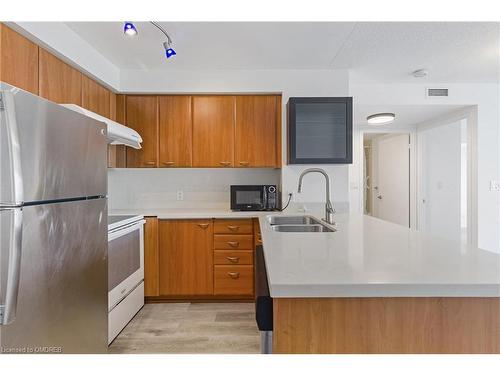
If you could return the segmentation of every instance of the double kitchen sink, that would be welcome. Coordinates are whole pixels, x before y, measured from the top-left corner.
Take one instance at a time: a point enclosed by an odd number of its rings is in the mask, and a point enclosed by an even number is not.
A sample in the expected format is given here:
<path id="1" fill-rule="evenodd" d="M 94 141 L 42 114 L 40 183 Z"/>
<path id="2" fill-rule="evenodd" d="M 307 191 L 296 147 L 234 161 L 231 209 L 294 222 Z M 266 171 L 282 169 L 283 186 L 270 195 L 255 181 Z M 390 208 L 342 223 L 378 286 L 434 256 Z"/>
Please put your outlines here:
<path id="1" fill-rule="evenodd" d="M 333 232 L 337 231 L 333 228 L 324 224 L 321 220 L 311 216 L 271 216 L 268 220 L 272 230 L 279 232 L 308 232 L 312 233 L 323 232 Z"/>

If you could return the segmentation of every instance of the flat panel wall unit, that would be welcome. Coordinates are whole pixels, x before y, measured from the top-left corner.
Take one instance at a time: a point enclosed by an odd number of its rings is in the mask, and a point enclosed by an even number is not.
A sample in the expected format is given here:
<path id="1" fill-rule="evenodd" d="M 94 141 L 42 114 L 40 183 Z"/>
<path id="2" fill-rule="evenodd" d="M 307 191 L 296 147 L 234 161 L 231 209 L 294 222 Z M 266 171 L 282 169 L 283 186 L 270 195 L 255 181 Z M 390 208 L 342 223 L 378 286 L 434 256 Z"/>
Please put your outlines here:
<path id="1" fill-rule="evenodd" d="M 288 164 L 352 164 L 352 97 L 290 97 L 287 107 L 288 113 Z"/>

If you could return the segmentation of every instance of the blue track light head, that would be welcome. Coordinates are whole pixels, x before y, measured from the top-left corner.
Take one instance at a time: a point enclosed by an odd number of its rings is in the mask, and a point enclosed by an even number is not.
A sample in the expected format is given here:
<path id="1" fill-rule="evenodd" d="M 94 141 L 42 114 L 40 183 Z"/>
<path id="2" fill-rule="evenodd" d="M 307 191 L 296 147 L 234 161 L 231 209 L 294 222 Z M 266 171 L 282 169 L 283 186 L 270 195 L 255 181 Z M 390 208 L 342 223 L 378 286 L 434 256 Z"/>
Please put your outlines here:
<path id="1" fill-rule="evenodd" d="M 169 58 L 176 55 L 175 49 L 171 48 L 171 43 L 167 41 L 163 43 L 163 44 L 165 51 L 166 57 Z"/>
<path id="2" fill-rule="evenodd" d="M 138 34 L 137 30 L 135 26 L 132 22 L 125 22 L 124 25 L 124 33 L 129 36 L 133 36 Z"/>

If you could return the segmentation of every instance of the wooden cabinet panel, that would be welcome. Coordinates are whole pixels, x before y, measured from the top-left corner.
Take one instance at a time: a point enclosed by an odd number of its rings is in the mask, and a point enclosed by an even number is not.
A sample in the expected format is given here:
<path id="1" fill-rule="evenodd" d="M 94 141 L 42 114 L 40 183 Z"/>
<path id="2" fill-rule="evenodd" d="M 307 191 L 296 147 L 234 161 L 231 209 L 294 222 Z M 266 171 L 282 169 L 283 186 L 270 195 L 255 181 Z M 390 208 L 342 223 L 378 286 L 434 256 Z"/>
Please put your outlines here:
<path id="1" fill-rule="evenodd" d="M 214 233 L 219 234 L 253 234 L 253 228 L 252 219 L 216 219 L 214 222 Z"/>
<path id="2" fill-rule="evenodd" d="M 253 295 L 254 285 L 254 270 L 252 265 L 247 266 L 243 265 L 230 266 L 224 265 L 216 265 L 214 268 L 214 295 Z"/>
<path id="3" fill-rule="evenodd" d="M 157 96 L 134 96 L 126 96 L 126 122 L 128 126 L 136 130 L 141 136 L 143 140 L 142 149 L 138 150 L 128 147 L 126 153 L 127 167 L 131 168 L 146 167 L 158 167 L 158 115 Z"/>
<path id="4" fill-rule="evenodd" d="M 147 297 L 159 296 L 159 258 L 158 235 L 158 219 L 155 217 L 145 217 L 146 221 L 144 229 L 144 295 Z"/>
<path id="5" fill-rule="evenodd" d="M 110 108 L 111 104 L 110 99 L 110 91 L 91 79 L 85 76 L 82 76 L 82 107 L 99 114 L 102 116 L 109 118 L 111 117 Z"/>
<path id="6" fill-rule="evenodd" d="M 225 250 L 223 249 L 235 250 L 239 249 L 250 250 L 253 248 L 253 237 L 251 234 L 245 235 L 234 235 L 222 234 L 214 235 L 214 249 Z"/>
<path id="7" fill-rule="evenodd" d="M 39 78 L 38 55 L 39 53 L 37 45 L 8 27 L 0 23 L 0 80 L 30 92 L 34 94 L 38 95 L 38 82 Z"/>
<path id="8" fill-rule="evenodd" d="M 234 96 L 195 96 L 192 101 L 193 105 L 193 166 L 198 167 L 230 167 L 234 166 Z"/>
<path id="9" fill-rule="evenodd" d="M 191 96 L 159 96 L 159 167 L 188 167 L 192 166 L 192 121 Z"/>
<path id="10" fill-rule="evenodd" d="M 81 105 L 82 93 L 82 74 L 78 71 L 40 47 L 39 52 L 39 95 L 47 99 L 57 103 L 69 103 Z"/>
<path id="11" fill-rule="evenodd" d="M 160 273 L 160 295 L 181 295 L 186 296 L 213 295 L 213 252 L 212 248 L 213 234 L 212 220 L 159 220 Z"/>
<path id="12" fill-rule="evenodd" d="M 235 148 L 235 167 L 277 167 L 277 117 L 276 113 L 277 109 L 277 97 L 266 95 L 248 95 L 236 97 Z"/>
<path id="13" fill-rule="evenodd" d="M 251 250 L 214 250 L 214 265 L 253 265 L 253 256 L 254 252 Z"/>

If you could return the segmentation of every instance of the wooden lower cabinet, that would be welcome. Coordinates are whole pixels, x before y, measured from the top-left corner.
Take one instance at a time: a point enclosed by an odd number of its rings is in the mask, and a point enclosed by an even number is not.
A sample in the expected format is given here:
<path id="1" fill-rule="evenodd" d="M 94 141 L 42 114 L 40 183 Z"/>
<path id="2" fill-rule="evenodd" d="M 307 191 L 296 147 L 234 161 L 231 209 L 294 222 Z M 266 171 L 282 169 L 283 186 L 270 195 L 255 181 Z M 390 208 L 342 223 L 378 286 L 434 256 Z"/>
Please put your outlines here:
<path id="1" fill-rule="evenodd" d="M 160 220 L 155 217 L 146 217 L 144 248 L 145 268 L 145 295 L 149 301 L 178 300 L 217 300 L 240 299 L 247 300 L 254 297 L 254 236 L 252 219 L 202 219 Z"/>
<path id="2" fill-rule="evenodd" d="M 146 297 L 155 297 L 159 296 L 159 258 L 158 235 L 158 219 L 155 217 L 145 217 L 146 222 L 144 228 L 144 293 Z"/>
<path id="3" fill-rule="evenodd" d="M 212 247 L 213 237 L 213 224 L 211 219 L 204 220 L 159 220 L 159 259 L 160 275 L 159 280 L 161 296 L 204 296 L 213 295 L 213 251 Z"/>

